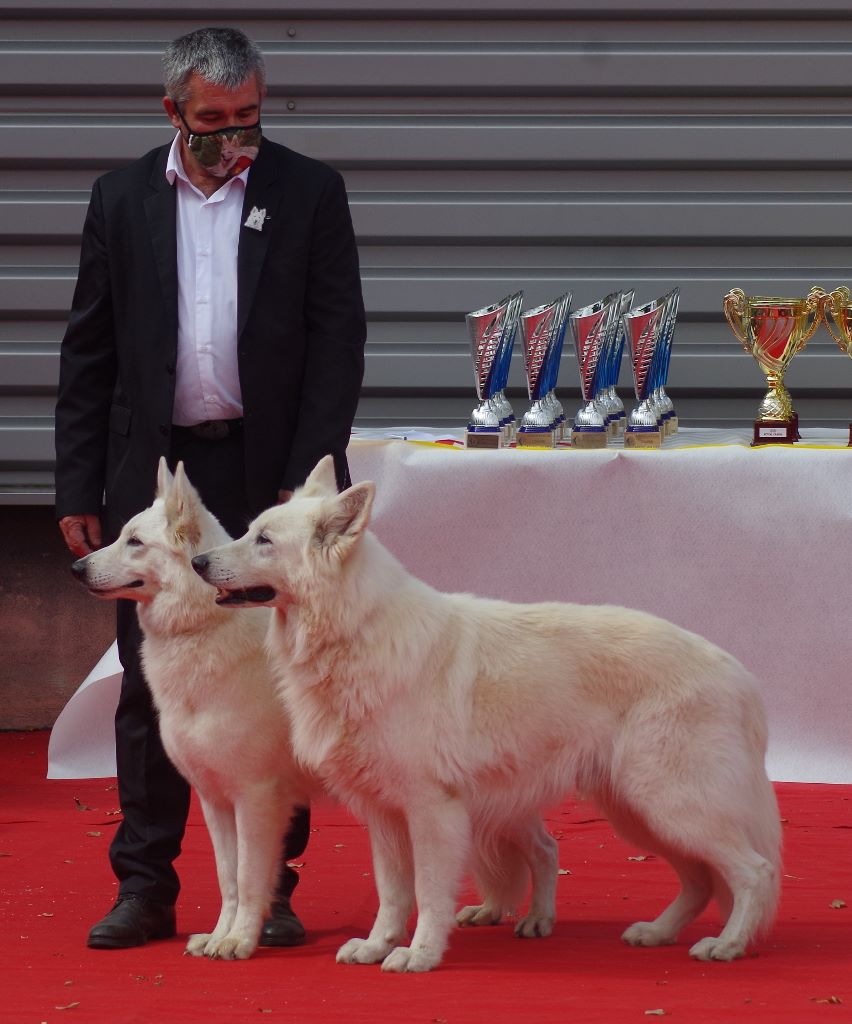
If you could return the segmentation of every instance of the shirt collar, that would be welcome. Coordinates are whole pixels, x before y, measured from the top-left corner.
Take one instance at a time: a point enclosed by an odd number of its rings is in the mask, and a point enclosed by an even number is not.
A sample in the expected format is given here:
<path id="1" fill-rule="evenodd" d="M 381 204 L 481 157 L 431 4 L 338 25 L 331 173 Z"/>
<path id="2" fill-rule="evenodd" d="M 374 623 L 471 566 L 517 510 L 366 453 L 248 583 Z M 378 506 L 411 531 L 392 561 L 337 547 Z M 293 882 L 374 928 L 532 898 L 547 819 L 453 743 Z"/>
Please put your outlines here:
<path id="1" fill-rule="evenodd" d="M 168 156 L 165 174 L 169 185 L 174 185 L 177 178 L 188 185 L 201 195 L 203 195 L 191 181 L 187 175 L 183 164 L 180 145 L 181 135 L 178 131 L 172 143 Z M 232 183 L 240 180 L 245 187 L 251 166 L 247 168 L 224 183 L 210 198 L 224 192 Z"/>

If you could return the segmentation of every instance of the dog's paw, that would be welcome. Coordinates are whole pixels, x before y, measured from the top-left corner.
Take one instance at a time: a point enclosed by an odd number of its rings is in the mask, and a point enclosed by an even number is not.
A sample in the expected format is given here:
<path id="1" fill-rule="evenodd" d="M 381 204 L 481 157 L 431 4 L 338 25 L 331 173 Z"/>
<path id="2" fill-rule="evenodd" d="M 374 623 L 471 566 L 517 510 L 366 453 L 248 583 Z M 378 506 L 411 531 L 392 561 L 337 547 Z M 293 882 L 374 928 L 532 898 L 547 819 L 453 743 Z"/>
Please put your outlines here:
<path id="1" fill-rule="evenodd" d="M 399 973 L 410 972 L 427 972 L 437 966 L 440 961 L 440 957 L 423 950 L 419 950 L 412 947 L 395 947 L 383 961 L 382 966 L 383 971 Z"/>
<path id="2" fill-rule="evenodd" d="M 197 933 L 189 936 L 187 944 L 183 954 L 199 957 L 204 956 L 206 952 L 206 948 L 211 939 L 210 933 Z"/>
<path id="3" fill-rule="evenodd" d="M 515 936 L 521 938 L 548 937 L 552 932 L 555 921 L 553 916 L 541 914 L 541 915 L 529 914 L 517 922 L 514 931 Z"/>
<path id="4" fill-rule="evenodd" d="M 351 964 L 371 964 L 383 961 L 392 948 L 391 944 L 372 942 L 367 939 L 352 938 L 340 947 L 336 955 L 336 962 Z"/>
<path id="5" fill-rule="evenodd" d="M 486 904 L 465 906 L 456 913 L 456 923 L 462 927 L 470 926 L 493 925 L 498 925 L 503 915 L 499 908 L 495 908 Z"/>
<path id="6" fill-rule="evenodd" d="M 623 942 L 635 947 L 654 947 L 673 944 L 676 940 L 676 936 L 658 926 L 653 922 L 640 922 L 635 923 L 625 930 L 621 937 Z"/>
<path id="7" fill-rule="evenodd" d="M 204 951 L 205 955 L 211 959 L 230 960 L 242 960 L 250 958 L 257 947 L 257 941 L 240 934 L 229 934 L 218 940 L 211 939 Z"/>
<path id="8" fill-rule="evenodd" d="M 728 962 L 743 956 L 745 951 L 744 945 L 740 942 L 724 941 L 720 938 L 706 937 L 691 947 L 689 954 L 693 959 L 706 961 L 713 960 Z"/>

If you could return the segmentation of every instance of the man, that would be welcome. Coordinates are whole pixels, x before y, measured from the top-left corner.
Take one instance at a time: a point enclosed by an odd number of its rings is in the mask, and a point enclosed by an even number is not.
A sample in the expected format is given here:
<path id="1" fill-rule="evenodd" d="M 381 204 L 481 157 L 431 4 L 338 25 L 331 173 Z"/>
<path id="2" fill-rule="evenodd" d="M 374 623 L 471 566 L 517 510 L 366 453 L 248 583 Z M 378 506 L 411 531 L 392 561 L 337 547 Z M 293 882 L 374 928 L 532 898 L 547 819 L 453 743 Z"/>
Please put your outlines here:
<path id="1" fill-rule="evenodd" d="M 151 501 L 159 456 L 183 463 L 206 504 L 234 536 L 263 508 L 287 499 L 325 453 L 334 455 L 339 487 L 349 483 L 345 453 L 362 379 L 365 324 L 357 255 L 345 189 L 338 172 L 261 137 L 260 116 L 265 87 L 263 59 L 257 46 L 237 30 L 209 28 L 176 39 L 164 54 L 165 110 L 177 133 L 173 142 L 96 181 L 84 226 L 78 281 L 62 350 L 56 420 L 56 504 L 60 527 L 69 550 L 80 557 L 101 544 L 101 508 L 110 537 Z M 109 853 L 119 884 L 118 902 L 90 931 L 88 944 L 95 948 L 123 948 L 174 935 L 178 878 L 174 869 L 188 813 L 188 789 L 163 752 L 138 653 L 140 635 L 133 602 L 119 602 L 117 636 L 124 675 L 116 719 L 117 770 L 123 819 Z M 265 923 L 261 944 L 292 945 L 304 940 L 304 929 L 289 905 L 297 874 L 284 863 L 270 919 Z M 282 856 L 299 857 L 307 842 L 309 814 L 305 808 L 294 817 Z"/>

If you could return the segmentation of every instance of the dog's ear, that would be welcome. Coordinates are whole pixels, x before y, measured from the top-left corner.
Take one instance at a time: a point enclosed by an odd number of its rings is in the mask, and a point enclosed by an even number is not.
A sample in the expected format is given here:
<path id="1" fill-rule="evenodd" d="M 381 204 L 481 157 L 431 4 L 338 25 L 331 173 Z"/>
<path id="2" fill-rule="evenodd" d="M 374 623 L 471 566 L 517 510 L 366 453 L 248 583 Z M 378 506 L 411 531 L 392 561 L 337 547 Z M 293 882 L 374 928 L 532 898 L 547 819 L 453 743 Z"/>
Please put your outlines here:
<path id="1" fill-rule="evenodd" d="M 178 462 L 171 486 L 166 497 L 165 506 L 167 522 L 174 535 L 175 541 L 179 544 L 197 547 L 201 539 L 201 525 L 200 516 L 201 500 L 197 492 L 188 479 L 182 462 Z"/>
<path id="2" fill-rule="evenodd" d="M 170 471 L 165 457 L 161 455 L 158 466 L 156 494 L 155 498 L 166 498 L 174 478 Z"/>
<path id="3" fill-rule="evenodd" d="M 334 461 L 332 455 L 326 455 L 320 461 L 308 477 L 305 483 L 299 492 L 302 496 L 315 497 L 337 494 L 337 487 Z"/>
<path id="4" fill-rule="evenodd" d="M 321 548 L 342 558 L 346 557 L 367 526 L 375 493 L 375 485 L 368 481 L 353 486 L 326 502 L 316 528 L 316 542 Z"/>

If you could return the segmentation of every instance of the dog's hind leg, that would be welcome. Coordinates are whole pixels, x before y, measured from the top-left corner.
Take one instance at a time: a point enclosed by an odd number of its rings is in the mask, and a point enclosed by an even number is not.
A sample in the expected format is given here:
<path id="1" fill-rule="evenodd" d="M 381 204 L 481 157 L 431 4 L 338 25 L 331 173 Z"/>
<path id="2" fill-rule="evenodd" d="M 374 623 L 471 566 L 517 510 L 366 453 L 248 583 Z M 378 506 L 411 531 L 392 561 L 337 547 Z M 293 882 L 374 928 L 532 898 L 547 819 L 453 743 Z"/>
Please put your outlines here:
<path id="1" fill-rule="evenodd" d="M 523 855 L 528 865 L 532 881 L 531 901 L 527 913 L 515 926 L 515 935 L 522 938 L 545 937 L 551 934 L 556 918 L 555 902 L 558 873 L 558 844 L 546 829 L 542 820 L 537 815 L 519 838 Z"/>
<path id="2" fill-rule="evenodd" d="M 674 901 L 653 921 L 639 921 L 628 927 L 622 935 L 623 941 L 632 946 L 657 946 L 673 944 L 682 929 L 701 913 L 708 903 L 713 893 L 713 878 L 707 866 L 697 859 L 675 852 L 648 828 L 647 824 L 626 808 L 614 801 L 599 801 L 609 821 L 619 836 L 631 844 L 662 857 L 670 863 L 679 878 L 681 889 Z"/>
<path id="3" fill-rule="evenodd" d="M 439 964 L 453 926 L 456 894 L 460 885 L 472 843 L 471 821 L 461 799 L 437 791 L 422 793 L 407 815 L 414 865 L 415 890 L 418 913 L 417 924 L 410 946 L 394 948 L 383 962 L 381 969 L 396 972 L 430 970 Z"/>
<path id="4" fill-rule="evenodd" d="M 743 955 L 751 938 L 771 917 L 777 900 L 778 872 L 775 864 L 752 848 L 746 828 L 725 807 L 681 803 L 679 814 L 673 802 L 659 791 L 654 807 L 649 809 L 645 834 L 642 825 L 628 814 L 619 821 L 617 812 L 609 817 L 619 832 L 644 847 L 667 858 L 680 876 L 682 887 L 680 895 L 653 923 L 640 922 L 625 931 L 623 938 L 633 945 L 655 945 L 674 941 L 679 931 L 699 914 L 716 890 L 720 890 L 727 911 L 728 891 L 732 902 L 729 916 L 720 936 L 703 938 L 690 949 L 690 955 L 696 959 L 731 960 Z M 657 813 L 657 805 L 668 805 L 669 813 L 665 818 Z"/>
<path id="5" fill-rule="evenodd" d="M 733 897 L 733 905 L 724 928 L 718 937 L 707 937 L 694 944 L 689 951 L 692 958 L 703 960 L 731 960 L 743 955 L 750 940 L 766 923 L 776 904 L 778 883 L 777 870 L 771 862 L 744 844 L 733 849 L 720 845 L 707 851 L 707 857 Z"/>
<path id="6" fill-rule="evenodd" d="M 198 933 L 190 935 L 185 951 L 189 956 L 214 956 L 219 943 L 230 930 L 237 910 L 238 899 L 237 878 L 237 849 L 236 828 L 233 808 L 229 805 L 209 801 L 199 794 L 204 817 L 214 850 L 216 868 L 221 898 L 221 907 L 218 921 L 211 933 Z"/>
<path id="7" fill-rule="evenodd" d="M 463 907 L 456 913 L 456 922 L 462 926 L 498 925 L 505 913 L 514 911 L 524 895 L 529 879 L 529 870 L 517 844 L 504 835 L 476 834 L 474 841 L 475 848 L 473 872 L 478 891 L 482 898 L 482 903 Z"/>
<path id="8" fill-rule="evenodd" d="M 339 963 L 369 964 L 384 960 L 391 950 L 407 939 L 407 922 L 413 908 L 414 896 L 413 868 L 410 844 L 405 822 L 401 815 L 372 813 L 367 819 L 372 852 L 374 875 L 379 898 L 379 909 L 369 936 L 365 939 L 354 938 L 347 941 L 337 952 L 336 959 Z"/>

